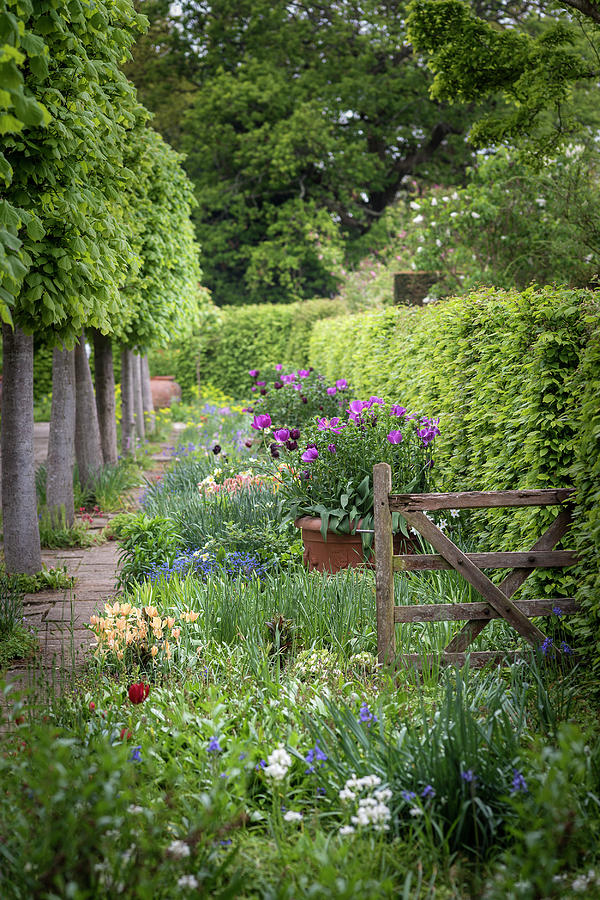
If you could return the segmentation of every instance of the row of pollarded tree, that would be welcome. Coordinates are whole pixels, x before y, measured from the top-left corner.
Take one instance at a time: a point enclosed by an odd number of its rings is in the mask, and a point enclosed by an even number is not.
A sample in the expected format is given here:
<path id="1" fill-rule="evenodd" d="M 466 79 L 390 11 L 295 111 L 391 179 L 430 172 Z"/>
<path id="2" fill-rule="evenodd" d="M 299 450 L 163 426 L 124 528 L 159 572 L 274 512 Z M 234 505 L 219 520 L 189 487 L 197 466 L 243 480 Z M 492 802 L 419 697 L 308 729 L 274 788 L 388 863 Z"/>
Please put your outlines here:
<path id="1" fill-rule="evenodd" d="M 9 571 L 33 573 L 41 568 L 33 447 L 33 349 L 36 333 L 53 343 L 53 390 L 48 469 L 48 498 L 51 508 L 72 515 L 72 470 L 75 453 L 83 482 L 104 462 L 114 462 L 117 454 L 112 359 L 113 342 L 122 347 L 123 438 L 125 452 L 132 446 L 136 404 L 142 406 L 139 354 L 195 324 L 204 295 L 199 286 L 198 252 L 189 216 L 193 197 L 178 156 L 147 124 L 147 115 L 119 67 L 144 22 L 130 0 L 117 4 L 104 0 L 79 4 L 76 18 L 67 4 L 47 15 L 37 4 L 5 0 L 6 38 L 14 50 L 2 64 L 8 90 L 0 100 L 8 127 L 0 157 L 0 175 L 7 183 L 5 199 L 0 202 L 0 315 L 3 320 L 2 501 L 5 563 Z M 95 397 L 85 347 L 85 329 L 91 337 L 95 352 L 96 388 Z M 141 429 L 144 415 L 138 407 L 137 424 Z"/>

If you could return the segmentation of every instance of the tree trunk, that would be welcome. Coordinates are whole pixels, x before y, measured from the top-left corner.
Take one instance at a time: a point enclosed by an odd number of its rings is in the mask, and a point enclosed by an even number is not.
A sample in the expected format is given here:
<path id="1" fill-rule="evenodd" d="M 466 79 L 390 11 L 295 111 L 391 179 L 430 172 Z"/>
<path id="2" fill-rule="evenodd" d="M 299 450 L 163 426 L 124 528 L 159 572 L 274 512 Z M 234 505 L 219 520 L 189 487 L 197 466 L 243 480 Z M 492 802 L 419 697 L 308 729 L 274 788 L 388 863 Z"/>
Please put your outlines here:
<path id="1" fill-rule="evenodd" d="M 74 351 L 68 351 L 56 346 L 53 352 L 52 398 L 47 467 L 46 502 L 52 522 L 60 526 L 63 512 L 67 525 L 73 525 L 74 519 L 73 470 L 75 450 L 75 423 L 76 411 Z"/>
<path id="2" fill-rule="evenodd" d="M 116 465 L 118 459 L 116 418 L 115 413 L 115 388 L 112 343 L 111 339 L 97 330 L 93 331 L 96 404 L 104 464 Z"/>
<path id="3" fill-rule="evenodd" d="M 145 418 L 146 430 L 148 434 L 154 434 L 156 425 L 155 420 L 155 416 L 151 390 L 149 364 L 147 354 L 141 358 L 142 401 Z"/>
<path id="4" fill-rule="evenodd" d="M 133 455 L 135 447 L 135 439 L 133 365 L 133 352 L 128 349 L 123 349 L 121 356 L 121 403 L 122 407 L 121 426 L 122 456 L 128 456 Z"/>
<path id="5" fill-rule="evenodd" d="M 142 444 L 145 437 L 144 415 L 143 412 L 142 381 L 141 355 L 133 353 L 133 368 L 134 376 L 133 380 L 134 386 L 134 408 L 136 433 Z"/>
<path id="6" fill-rule="evenodd" d="M 14 330 L 6 322 L 3 326 L 3 371 L 1 447 L 2 471 L 2 495 L 4 555 L 7 572 L 33 574 L 41 570 L 42 566 L 35 482 L 33 403 L 33 338 L 24 334 L 17 326 Z"/>
<path id="7" fill-rule="evenodd" d="M 80 482 L 84 489 L 91 487 L 94 475 L 101 469 L 103 462 L 102 451 L 95 398 L 90 369 L 85 346 L 85 333 L 82 331 L 82 335 L 75 347 L 76 414 L 75 427 L 75 450 Z"/>

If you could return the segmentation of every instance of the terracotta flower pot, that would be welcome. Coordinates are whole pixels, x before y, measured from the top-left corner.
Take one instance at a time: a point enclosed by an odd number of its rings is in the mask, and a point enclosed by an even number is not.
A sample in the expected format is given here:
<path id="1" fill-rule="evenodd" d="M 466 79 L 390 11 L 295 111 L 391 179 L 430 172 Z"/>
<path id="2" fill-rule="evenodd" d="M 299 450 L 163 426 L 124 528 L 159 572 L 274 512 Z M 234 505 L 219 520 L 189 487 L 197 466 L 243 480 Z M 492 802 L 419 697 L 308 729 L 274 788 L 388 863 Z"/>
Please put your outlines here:
<path id="1" fill-rule="evenodd" d="M 304 562 L 310 570 L 334 573 L 344 568 L 353 567 L 363 567 L 374 568 L 373 552 L 365 563 L 363 552 L 361 534 L 338 534 L 328 530 L 326 542 L 323 538 L 321 532 L 321 518 L 302 517 L 294 521 L 295 526 L 301 529 L 304 548 Z M 413 553 L 413 542 L 402 535 L 394 535 L 394 554 Z"/>
<path id="2" fill-rule="evenodd" d="M 181 387 L 175 380 L 175 376 L 155 376 L 150 379 L 151 392 L 153 404 L 155 409 L 171 407 L 173 400 L 181 400 L 182 394 Z"/>

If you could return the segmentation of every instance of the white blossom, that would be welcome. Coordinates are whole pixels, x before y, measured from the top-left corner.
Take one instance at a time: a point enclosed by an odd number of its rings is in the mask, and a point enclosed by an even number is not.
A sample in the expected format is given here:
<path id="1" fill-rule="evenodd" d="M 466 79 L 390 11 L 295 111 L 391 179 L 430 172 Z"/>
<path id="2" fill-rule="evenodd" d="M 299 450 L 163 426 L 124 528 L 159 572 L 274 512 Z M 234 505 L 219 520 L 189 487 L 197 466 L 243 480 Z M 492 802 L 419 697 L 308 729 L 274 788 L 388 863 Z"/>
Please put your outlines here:
<path id="1" fill-rule="evenodd" d="M 419 224 L 424 221 L 424 219 L 423 215 L 417 215 L 412 220 L 414 224 Z"/>
<path id="2" fill-rule="evenodd" d="M 339 828 L 339 835 L 344 836 L 356 833 L 355 832 L 355 828 L 350 825 L 346 825 Z"/>
<path id="3" fill-rule="evenodd" d="M 420 204 L 415 201 L 411 201 L 409 205 L 411 209 L 415 210 L 419 210 L 420 208 Z"/>
<path id="4" fill-rule="evenodd" d="M 339 793 L 339 799 L 343 802 L 351 801 L 355 799 L 356 795 L 354 792 L 345 787 Z"/>
<path id="5" fill-rule="evenodd" d="M 480 214 L 474 211 L 472 211 L 471 214 L 472 218 L 477 219 L 481 218 Z"/>
<path id="6" fill-rule="evenodd" d="M 177 883 L 180 888 L 188 888 L 192 890 L 196 889 L 198 886 L 198 881 L 194 875 L 183 875 L 178 879 Z"/>
<path id="7" fill-rule="evenodd" d="M 424 814 L 424 811 L 419 807 L 415 806 L 411 808 L 410 807 L 409 813 L 411 816 L 416 817 L 420 816 Z"/>
<path id="8" fill-rule="evenodd" d="M 287 774 L 292 762 L 291 758 L 287 752 L 283 747 L 283 745 L 279 745 L 268 757 L 268 764 L 264 770 L 266 776 L 276 782 L 283 781 Z"/>
<path id="9" fill-rule="evenodd" d="M 190 856 L 191 852 L 189 845 L 185 841 L 179 840 L 174 840 L 169 846 L 168 853 L 176 859 L 182 859 Z"/>
<path id="10" fill-rule="evenodd" d="M 295 811 L 290 810 L 285 813 L 283 817 L 285 821 L 290 822 L 299 822 L 303 819 L 302 813 Z"/>

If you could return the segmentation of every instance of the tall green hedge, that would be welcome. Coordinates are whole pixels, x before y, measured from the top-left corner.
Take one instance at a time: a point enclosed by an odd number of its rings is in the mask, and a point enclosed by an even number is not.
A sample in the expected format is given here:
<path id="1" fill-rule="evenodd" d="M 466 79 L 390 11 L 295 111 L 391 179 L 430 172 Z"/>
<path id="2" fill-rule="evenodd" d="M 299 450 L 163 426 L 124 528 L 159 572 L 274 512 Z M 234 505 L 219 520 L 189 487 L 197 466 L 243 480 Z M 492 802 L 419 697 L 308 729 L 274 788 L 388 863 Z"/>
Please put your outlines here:
<path id="1" fill-rule="evenodd" d="M 589 614 L 580 623 L 580 637 L 595 641 L 600 659 L 600 639 L 594 625 L 600 616 L 600 452 L 600 355 L 599 300 L 590 292 L 548 287 L 516 292 L 485 290 L 423 308 L 396 308 L 317 323 L 311 338 L 310 363 L 331 379 L 345 376 L 363 397 L 380 393 L 413 410 L 440 416 L 442 433 L 438 447 L 437 480 L 439 490 L 499 489 L 575 485 L 577 506 L 572 536 L 583 558 L 579 573 L 559 576 L 541 573 L 526 586 L 526 593 L 577 590 Z M 524 509 L 475 514 L 480 544 L 491 549 L 528 549 L 557 511 Z"/>
<path id="2" fill-rule="evenodd" d="M 286 367 L 308 366 L 310 336 L 315 322 L 332 316 L 339 317 L 345 310 L 340 301 L 323 299 L 287 304 L 271 304 L 249 305 L 222 309 L 203 323 L 202 332 L 187 338 L 186 342 L 152 354 L 151 361 L 152 374 L 174 374 L 186 397 L 197 378 L 236 398 L 247 398 L 250 384 L 248 373 L 249 368 L 260 369 L 280 362 Z M 158 367 L 169 368 L 169 372 L 158 372 Z"/>

